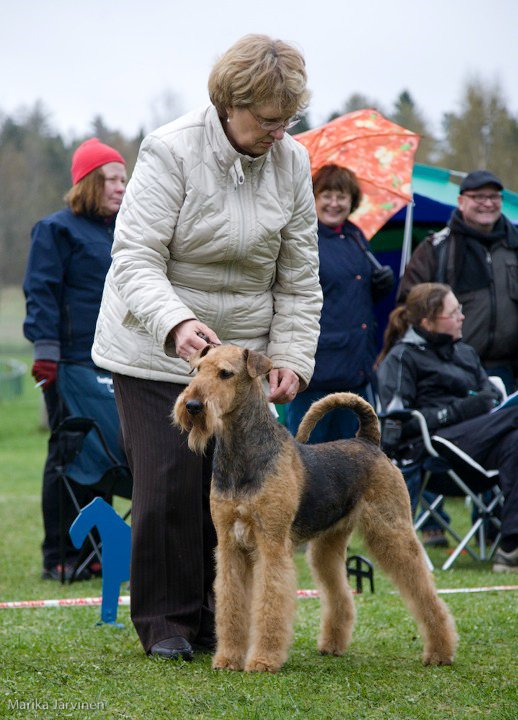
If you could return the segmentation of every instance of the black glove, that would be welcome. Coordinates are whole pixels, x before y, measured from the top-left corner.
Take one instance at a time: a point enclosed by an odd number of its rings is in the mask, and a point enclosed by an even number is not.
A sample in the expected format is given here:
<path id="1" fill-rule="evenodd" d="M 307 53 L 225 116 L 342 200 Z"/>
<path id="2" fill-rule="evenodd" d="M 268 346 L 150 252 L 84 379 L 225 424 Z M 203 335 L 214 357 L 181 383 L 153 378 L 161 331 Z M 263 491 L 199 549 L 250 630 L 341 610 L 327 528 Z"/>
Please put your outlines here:
<path id="1" fill-rule="evenodd" d="M 394 286 L 394 274 L 391 267 L 386 265 L 373 271 L 371 277 L 371 289 L 374 300 L 378 300 L 388 295 Z"/>
<path id="2" fill-rule="evenodd" d="M 491 390 L 481 390 L 478 394 L 464 398 L 457 404 L 457 410 L 461 421 L 473 418 L 488 412 L 494 407 L 494 396 Z"/>

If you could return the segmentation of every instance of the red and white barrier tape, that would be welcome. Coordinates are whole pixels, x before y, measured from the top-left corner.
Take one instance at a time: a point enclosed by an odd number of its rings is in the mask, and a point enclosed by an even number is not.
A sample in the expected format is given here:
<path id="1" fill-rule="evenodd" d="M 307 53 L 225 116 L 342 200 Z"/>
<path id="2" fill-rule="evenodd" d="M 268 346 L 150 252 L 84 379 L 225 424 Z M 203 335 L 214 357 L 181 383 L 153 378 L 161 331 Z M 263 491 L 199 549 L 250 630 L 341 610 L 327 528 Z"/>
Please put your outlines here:
<path id="1" fill-rule="evenodd" d="M 102 602 L 102 597 L 87 597 L 83 598 L 66 598 L 60 599 L 17 601 L 0 602 L 0 609 L 48 608 L 53 607 L 63 607 L 100 606 Z M 469 588 L 460 588 L 438 589 L 439 594 L 473 593 L 480 592 L 518 590 L 518 585 L 501 585 L 497 586 L 489 586 Z M 320 595 L 317 589 L 301 589 L 297 591 L 297 597 L 302 599 L 309 598 L 316 598 Z M 120 596 L 118 600 L 119 606 L 129 606 L 130 599 L 129 596 Z"/>

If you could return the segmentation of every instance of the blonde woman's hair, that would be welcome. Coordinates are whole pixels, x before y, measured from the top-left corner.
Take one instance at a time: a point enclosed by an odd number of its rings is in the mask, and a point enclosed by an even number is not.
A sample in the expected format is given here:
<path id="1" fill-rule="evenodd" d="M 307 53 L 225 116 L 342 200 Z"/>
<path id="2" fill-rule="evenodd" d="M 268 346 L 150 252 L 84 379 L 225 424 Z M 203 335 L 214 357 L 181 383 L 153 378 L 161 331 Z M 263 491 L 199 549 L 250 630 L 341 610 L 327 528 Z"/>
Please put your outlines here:
<path id="1" fill-rule="evenodd" d="M 397 307 L 390 313 L 388 324 L 384 334 L 384 341 L 382 349 L 376 361 L 376 366 L 385 358 L 393 346 L 405 333 L 410 326 L 420 327 L 422 319 L 434 320 L 441 313 L 446 295 L 451 291 L 451 287 L 445 284 L 437 283 L 422 283 L 414 286 L 410 291 L 404 304 Z"/>
<path id="2" fill-rule="evenodd" d="M 74 215 L 99 216 L 105 214 L 102 207 L 104 197 L 105 177 L 103 170 L 101 167 L 95 169 L 88 174 L 75 185 L 71 187 L 64 197 L 64 200 L 70 208 Z"/>
<path id="3" fill-rule="evenodd" d="M 221 118 L 227 117 L 227 108 L 257 106 L 264 104 L 273 104 L 278 110 L 280 115 L 287 118 L 305 109 L 308 104 L 310 94 L 306 87 L 307 77 L 304 58 L 299 51 L 287 43 L 259 34 L 249 34 L 239 40 L 215 63 L 209 76 L 208 85 L 210 99 Z"/>

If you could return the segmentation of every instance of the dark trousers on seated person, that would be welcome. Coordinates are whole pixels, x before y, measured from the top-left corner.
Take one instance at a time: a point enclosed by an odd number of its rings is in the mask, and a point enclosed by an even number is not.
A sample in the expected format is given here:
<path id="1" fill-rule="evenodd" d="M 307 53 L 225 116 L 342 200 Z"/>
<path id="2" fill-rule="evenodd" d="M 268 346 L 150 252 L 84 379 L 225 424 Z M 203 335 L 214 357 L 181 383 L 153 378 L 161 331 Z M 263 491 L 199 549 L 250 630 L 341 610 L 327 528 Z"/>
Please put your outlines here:
<path id="1" fill-rule="evenodd" d="M 216 537 L 210 514 L 209 498 L 212 469 L 212 451 L 207 451 L 205 456 L 196 455 L 187 447 L 187 434 L 181 434 L 171 423 L 170 414 L 176 399 L 186 386 L 171 383 L 141 379 L 114 374 L 114 385 L 127 457 L 133 476 L 131 579 L 131 617 L 146 652 L 159 641 L 178 635 L 190 642 L 214 637 L 214 605 L 212 588 L 215 572 L 214 553 Z"/>
<path id="2" fill-rule="evenodd" d="M 440 430 L 436 433 L 454 443 L 486 469 L 498 469 L 500 474 L 499 482 L 504 494 L 504 503 L 501 516 L 502 541 L 511 536 L 518 536 L 518 405 L 474 418 Z"/>
<path id="3" fill-rule="evenodd" d="M 420 515 L 416 517 L 416 513 L 422 480 L 421 468 L 421 464 L 413 462 L 401 468 L 410 496 L 412 515 L 417 522 Z M 419 527 L 421 531 L 426 532 L 442 530 L 441 525 L 431 516 Z M 450 517 L 444 508 L 443 501 L 436 508 L 439 515 L 444 519 L 448 525 L 450 521 Z M 426 490 L 423 494 L 424 498 L 430 505 L 437 496 L 437 495 Z"/>

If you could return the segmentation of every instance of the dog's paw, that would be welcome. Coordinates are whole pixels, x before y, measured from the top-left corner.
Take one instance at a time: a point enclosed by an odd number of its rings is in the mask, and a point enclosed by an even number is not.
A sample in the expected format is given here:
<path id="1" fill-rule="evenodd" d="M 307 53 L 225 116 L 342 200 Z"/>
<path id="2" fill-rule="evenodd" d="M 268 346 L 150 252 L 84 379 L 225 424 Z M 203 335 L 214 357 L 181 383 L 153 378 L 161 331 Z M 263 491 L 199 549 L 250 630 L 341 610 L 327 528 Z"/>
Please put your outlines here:
<path id="1" fill-rule="evenodd" d="M 212 668 L 218 670 L 227 670 L 240 671 L 244 669 L 244 658 L 234 658 L 228 657 L 221 653 L 217 653 L 213 658 L 212 663 Z"/>
<path id="2" fill-rule="evenodd" d="M 244 668 L 246 672 L 264 672 L 275 673 L 281 668 L 282 664 L 278 661 L 270 660 L 264 657 L 249 658 L 246 663 Z"/>
<path id="3" fill-rule="evenodd" d="M 348 643 L 345 638 L 340 638 L 336 635 L 328 638 L 320 638 L 317 646 L 319 653 L 323 655 L 342 656 L 346 651 Z"/>
<path id="4" fill-rule="evenodd" d="M 423 665 L 451 665 L 453 662 L 453 655 L 436 650 L 426 651 L 423 655 Z"/>
<path id="5" fill-rule="evenodd" d="M 345 651 L 344 650 L 339 648 L 319 647 L 318 650 L 321 655 L 326 655 L 339 657 L 343 655 Z"/>

